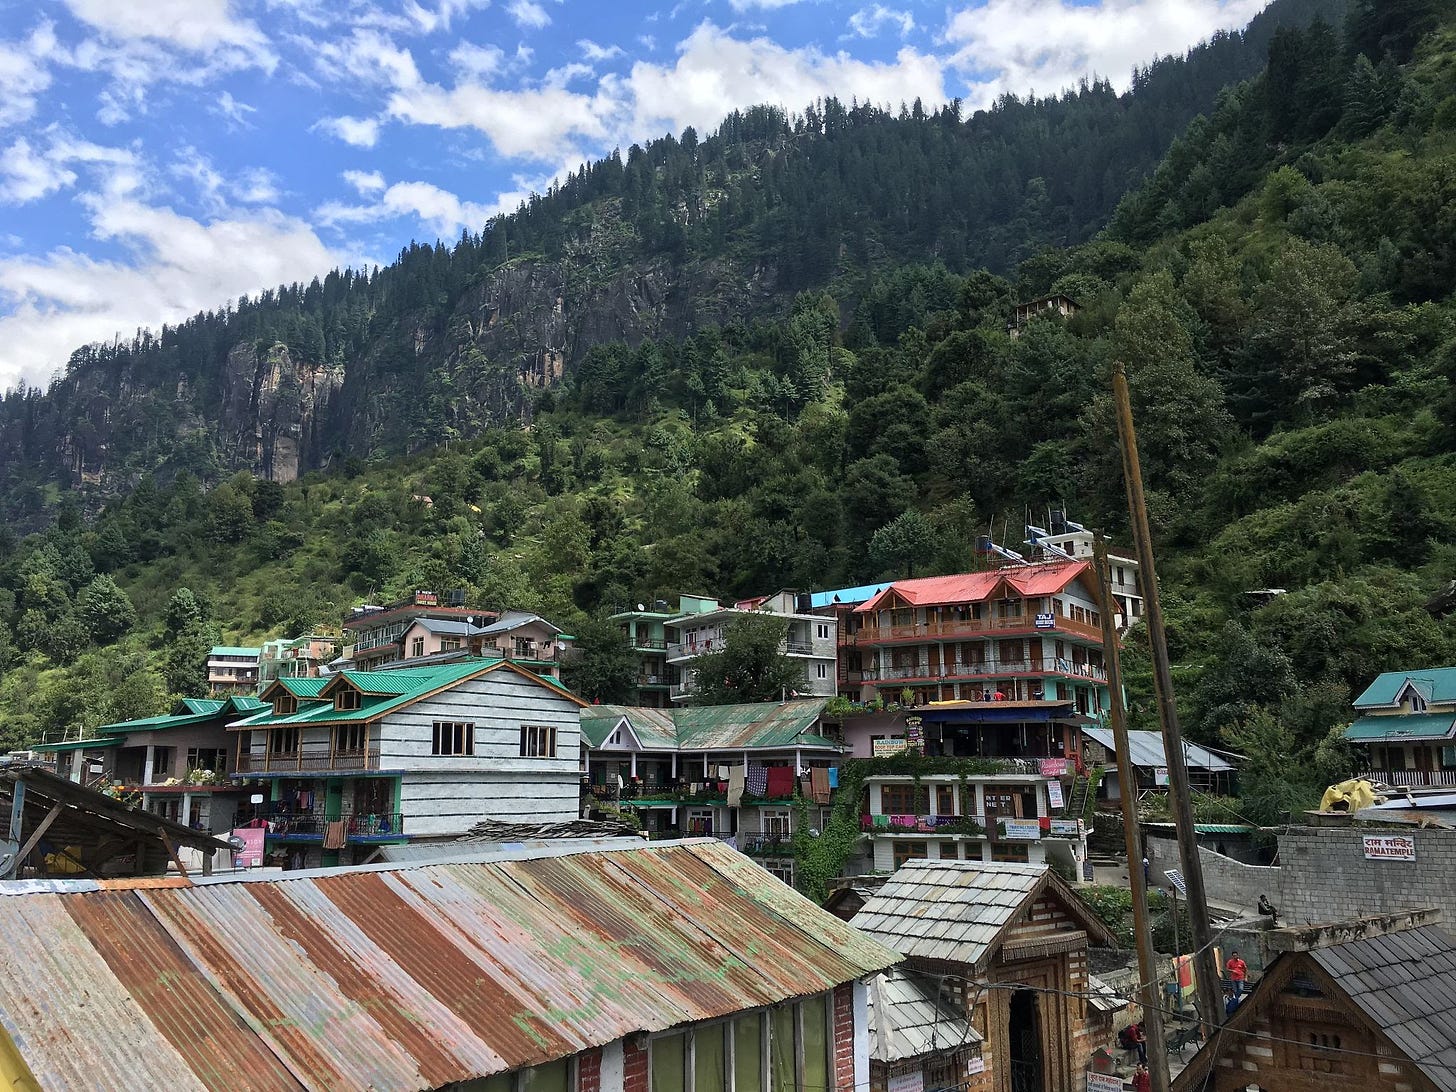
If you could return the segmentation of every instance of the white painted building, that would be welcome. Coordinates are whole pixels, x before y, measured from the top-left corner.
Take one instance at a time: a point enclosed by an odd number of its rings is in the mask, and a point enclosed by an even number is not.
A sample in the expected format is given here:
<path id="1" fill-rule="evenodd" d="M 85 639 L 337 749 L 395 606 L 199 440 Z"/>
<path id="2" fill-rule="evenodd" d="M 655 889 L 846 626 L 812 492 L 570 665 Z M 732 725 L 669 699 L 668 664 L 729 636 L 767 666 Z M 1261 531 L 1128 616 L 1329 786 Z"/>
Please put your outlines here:
<path id="1" fill-rule="evenodd" d="M 258 780 L 263 788 L 253 814 L 268 825 L 268 847 L 294 864 L 336 864 L 365 859 L 380 844 L 459 837 L 480 821 L 533 822 L 569 821 L 578 815 L 580 752 L 579 709 L 585 704 L 558 685 L 506 660 L 468 660 L 435 666 L 366 672 L 346 671 L 327 679 L 279 679 L 262 695 L 272 710 L 230 725 L 239 734 L 234 777 Z"/>

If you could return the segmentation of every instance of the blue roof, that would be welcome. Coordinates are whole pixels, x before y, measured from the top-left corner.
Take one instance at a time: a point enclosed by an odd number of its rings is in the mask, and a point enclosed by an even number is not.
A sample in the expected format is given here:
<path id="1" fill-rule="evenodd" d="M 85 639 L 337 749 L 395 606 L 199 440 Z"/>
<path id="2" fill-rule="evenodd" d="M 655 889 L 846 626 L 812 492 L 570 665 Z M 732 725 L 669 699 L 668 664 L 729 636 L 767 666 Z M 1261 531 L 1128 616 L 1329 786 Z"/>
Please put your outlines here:
<path id="1" fill-rule="evenodd" d="M 252 647 L 223 646 L 213 646 L 209 652 L 209 656 L 231 656 L 260 657 L 262 648 Z"/>
<path id="2" fill-rule="evenodd" d="M 1388 672 L 1379 675 L 1353 703 L 1356 709 L 1389 707 L 1394 706 L 1398 695 L 1408 680 L 1426 701 L 1437 703 L 1456 702 L 1456 667 L 1444 667 Z"/>
<path id="3" fill-rule="evenodd" d="M 838 605 L 856 605 L 867 601 L 888 587 L 894 581 L 885 581 L 880 583 L 844 589 L 815 592 L 810 593 L 811 609 L 817 609 Z"/>

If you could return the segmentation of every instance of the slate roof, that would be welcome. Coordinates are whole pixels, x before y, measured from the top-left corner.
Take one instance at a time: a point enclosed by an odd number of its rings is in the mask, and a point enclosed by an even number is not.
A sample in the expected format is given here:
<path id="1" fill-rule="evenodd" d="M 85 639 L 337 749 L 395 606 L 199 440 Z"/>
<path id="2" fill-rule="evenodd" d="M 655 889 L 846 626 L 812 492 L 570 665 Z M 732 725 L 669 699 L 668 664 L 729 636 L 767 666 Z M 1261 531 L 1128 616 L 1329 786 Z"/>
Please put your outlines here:
<path id="1" fill-rule="evenodd" d="M 1130 730 L 1128 734 L 1131 756 L 1134 765 L 1141 768 L 1159 768 L 1167 765 L 1163 739 L 1160 732 L 1143 730 Z M 1235 768 L 1221 755 L 1197 744 L 1184 740 L 1185 759 L 1190 768 L 1216 772 L 1230 772 Z M 1086 725 L 1082 733 L 1115 753 L 1115 735 L 1111 729 Z"/>
<path id="2" fill-rule="evenodd" d="M 1048 887 L 1052 888 L 1093 941 L 1109 946 L 1115 941 L 1077 895 L 1044 865 L 958 861 L 912 860 L 903 865 L 851 920 L 851 924 L 907 956 L 985 966 L 999 947 L 1004 933 Z"/>
<path id="3" fill-rule="evenodd" d="M 1438 926 L 1426 926 L 1313 950 L 1309 954 L 1368 1017 L 1383 1030 L 1393 1046 L 1406 1055 L 1436 1086 L 1444 1090 L 1456 1089 L 1456 940 Z"/>
<path id="4" fill-rule="evenodd" d="M 978 1043 L 983 1040 L 951 997 L 942 994 L 938 999 L 935 980 L 900 965 L 876 975 L 868 985 L 868 1016 L 870 1055 L 875 1061 L 892 1064 L 922 1056 Z"/>
<path id="5" fill-rule="evenodd" d="M 1456 702 L 1456 666 L 1405 671 L 1394 671 L 1382 673 L 1352 703 L 1356 709 L 1393 707 L 1404 685 L 1409 681 L 1426 701 L 1438 703 Z"/>
<path id="6" fill-rule="evenodd" d="M 1086 561 L 1058 561 L 1021 566 L 1012 566 L 979 572 L 896 581 L 883 591 L 856 608 L 858 612 L 868 613 L 878 609 L 881 602 L 893 594 L 905 602 L 917 606 L 971 603 L 985 600 L 1005 582 L 1023 597 L 1042 596 L 1059 592 L 1074 580 L 1091 571 Z"/>
<path id="7" fill-rule="evenodd" d="M 0 900 L 0 1024 L 43 1089 L 164 1088 L 169 1090 L 410 1089 L 447 1086 L 574 1055 L 619 1039 L 817 994 L 893 966 L 900 957 L 826 913 L 744 857 L 714 840 L 631 844 L 615 850 L 495 852 L 449 863 L 320 870 L 206 880 L 192 886 L 135 890 L 73 880 Z"/>
<path id="8" fill-rule="evenodd" d="M 600 748 L 624 717 L 644 750 L 712 751 L 731 750 L 759 750 L 793 748 L 841 750 L 836 742 L 811 731 L 822 715 L 826 699 L 801 699 L 784 702 L 752 703 L 717 706 L 696 706 L 668 709 L 593 704 L 582 709 L 581 726 L 584 738 L 591 748 Z"/>

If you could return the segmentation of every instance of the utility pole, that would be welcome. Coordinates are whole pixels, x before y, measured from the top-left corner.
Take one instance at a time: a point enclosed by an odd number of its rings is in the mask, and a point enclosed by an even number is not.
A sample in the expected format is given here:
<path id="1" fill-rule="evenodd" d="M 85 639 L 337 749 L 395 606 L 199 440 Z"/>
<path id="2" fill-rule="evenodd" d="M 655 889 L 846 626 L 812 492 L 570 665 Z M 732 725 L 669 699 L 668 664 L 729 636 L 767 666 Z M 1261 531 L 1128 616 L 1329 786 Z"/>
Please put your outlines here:
<path id="1" fill-rule="evenodd" d="M 1120 654 L 1114 619 L 1114 601 L 1110 592 L 1110 570 L 1104 537 L 1099 533 L 1094 540 L 1095 583 L 1100 614 L 1105 665 L 1110 699 L 1109 716 L 1114 737 L 1133 912 L 1144 1029 L 1148 1047 L 1148 1061 L 1153 1092 L 1169 1092 L 1171 1085 L 1156 952 L 1153 945 L 1149 915 L 1147 881 L 1142 868 L 1137 809 L 1137 782 L 1128 739 L 1120 666 Z"/>
<path id="2" fill-rule="evenodd" d="M 1114 363 L 1112 382 L 1129 510 L 1143 584 L 1144 620 L 1148 629 L 1151 660 L 1169 778 L 1169 789 L 1191 922 L 1191 939 L 1199 1014 L 1204 1027 L 1204 1037 L 1221 1022 L 1220 985 L 1212 944 L 1213 938 L 1195 828 L 1186 755 L 1178 719 L 1138 451 L 1127 380 L 1121 360 Z"/>

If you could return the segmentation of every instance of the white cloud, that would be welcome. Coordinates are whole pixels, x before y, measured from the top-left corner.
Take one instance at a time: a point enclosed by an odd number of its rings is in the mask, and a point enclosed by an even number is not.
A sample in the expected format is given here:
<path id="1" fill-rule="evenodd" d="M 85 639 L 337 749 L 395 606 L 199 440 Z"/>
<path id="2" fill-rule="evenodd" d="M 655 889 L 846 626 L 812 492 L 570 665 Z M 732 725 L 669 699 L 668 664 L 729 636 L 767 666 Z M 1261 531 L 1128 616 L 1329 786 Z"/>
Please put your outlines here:
<path id="1" fill-rule="evenodd" d="M 231 177 L 219 172 L 208 156 L 191 146 L 181 149 L 168 172 L 174 176 L 192 182 L 204 207 L 213 215 L 223 214 L 235 205 L 268 205 L 277 201 L 282 195 L 278 180 L 272 171 L 261 167 L 244 168 Z"/>
<path id="2" fill-rule="evenodd" d="M 321 242 L 309 225 L 268 208 L 202 221 L 104 189 L 82 197 L 93 237 L 121 246 L 126 257 L 104 262 L 62 246 L 44 255 L 0 256 L 0 301 L 9 306 L 0 323 L 0 386 L 22 379 L 37 383 L 64 363 L 76 346 L 132 335 L 139 328 L 183 321 L 200 310 L 219 307 L 225 300 L 323 272 L 344 260 Z"/>
<path id="3" fill-rule="evenodd" d="M 57 42 L 52 25 L 44 21 L 24 40 L 0 42 L 0 123 L 1 128 L 28 120 L 35 112 L 38 96 L 50 87 L 52 77 L 45 63 L 56 53 Z"/>
<path id="4" fill-rule="evenodd" d="M 264 35 L 252 21 L 233 18 L 227 0 L 65 0 L 66 5 L 74 16 L 109 37 L 120 40 L 141 39 L 171 43 L 191 52 L 209 54 L 231 46 L 255 57 L 259 66 L 271 69 L 276 60 Z"/>
<path id="5" fill-rule="evenodd" d="M 483 46 L 467 42 L 462 42 L 449 53 L 449 59 L 453 68 L 459 75 L 476 80 L 486 79 L 502 71 L 505 65 L 505 56 L 502 50 L 494 46 Z"/>
<path id="6" fill-rule="evenodd" d="M 427 34 L 440 30 L 448 30 L 452 21 L 456 15 L 467 13 L 472 9 L 489 7 L 489 0 L 441 0 L 432 8 L 427 7 L 414 0 L 406 0 L 403 9 L 404 15 L 422 31 Z"/>
<path id="7" fill-rule="evenodd" d="M 1217 30 L 1243 26 L 1266 5 L 1267 0 L 1101 0 L 1087 5 L 1064 0 L 990 0 L 982 6 L 962 8 L 951 15 L 943 37 L 955 50 L 953 63 L 973 84 L 972 106 L 986 106 L 1004 92 L 1053 94 L 1093 74 L 1108 76 L 1118 87 L 1127 87 L 1133 67 L 1162 54 L 1179 53 Z"/>
<path id="8" fill-rule="evenodd" d="M 345 170 L 341 177 L 362 196 L 381 192 L 387 187 L 381 172 L 375 171 Z"/>
<path id="9" fill-rule="evenodd" d="M 64 166 L 36 152 L 26 138 L 19 138 L 0 154 L 0 201 L 12 204 L 22 204 L 39 199 L 74 184 L 77 179 L 76 174 Z"/>
<path id="10" fill-rule="evenodd" d="M 551 18 L 544 8 L 534 0 L 510 0 L 506 7 L 506 11 L 517 24 L 524 29 L 540 29 L 550 24 Z"/>
<path id="11" fill-rule="evenodd" d="M 248 104 L 236 100 L 229 91 L 224 90 L 219 96 L 213 108 L 214 112 L 218 114 L 237 128 L 252 128 L 251 124 L 247 119 L 247 115 L 257 112 L 256 108 Z"/>
<path id="12" fill-rule="evenodd" d="M 729 0 L 730 7 L 735 11 L 740 13 L 753 10 L 775 10 L 791 6 L 802 1 L 800 0 Z"/>
<path id="13" fill-rule="evenodd" d="M 315 63 L 323 75 L 338 82 L 379 86 L 409 86 L 419 82 L 419 73 L 411 52 L 396 45 L 388 36 L 371 29 L 356 29 L 349 37 L 338 41 L 315 42 Z"/>
<path id="14" fill-rule="evenodd" d="M 328 203 L 315 210 L 314 216 L 320 223 L 330 226 L 349 223 L 367 223 L 412 216 L 438 236 L 444 238 L 456 236 L 463 227 L 478 232 L 490 217 L 501 211 L 500 205 L 488 206 L 469 202 L 432 184 L 418 181 L 394 183 L 381 190 L 384 181 L 378 174 L 366 175 L 351 171 L 356 177 L 346 179 L 364 196 L 377 193 L 377 199 L 366 205 L 351 205 L 335 202 Z"/>
<path id="15" fill-rule="evenodd" d="M 577 44 L 587 62 L 596 63 L 622 56 L 624 51 L 617 45 L 603 46 L 589 39 L 580 39 Z"/>
<path id="16" fill-rule="evenodd" d="M 352 146 L 366 148 L 372 148 L 378 141 L 380 123 L 377 119 L 340 116 L 322 119 L 315 123 L 314 128 L 330 134 Z"/>
<path id="17" fill-rule="evenodd" d="M 871 7 L 861 9 L 852 14 L 849 19 L 850 30 L 856 36 L 867 39 L 877 37 L 884 26 L 889 25 L 895 27 L 902 38 L 906 37 L 915 27 L 915 20 L 909 11 L 892 9 L 876 3 Z"/>

